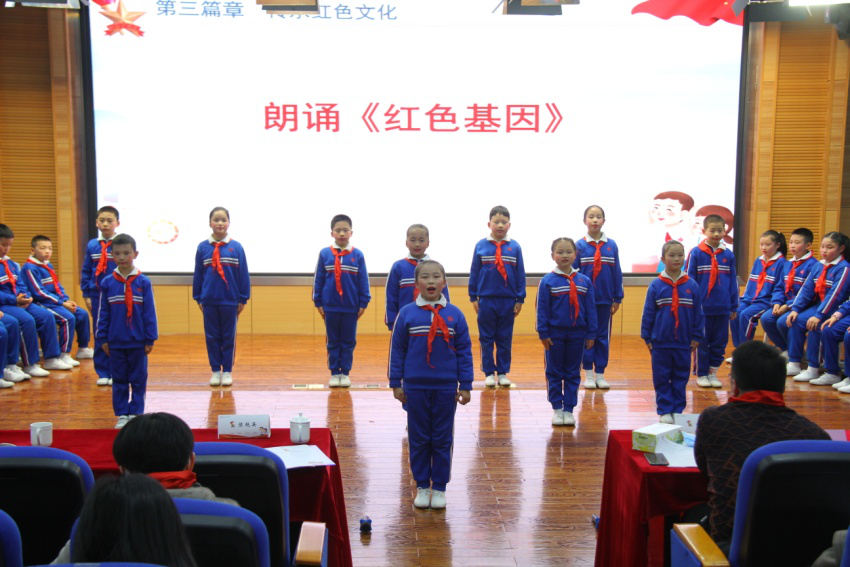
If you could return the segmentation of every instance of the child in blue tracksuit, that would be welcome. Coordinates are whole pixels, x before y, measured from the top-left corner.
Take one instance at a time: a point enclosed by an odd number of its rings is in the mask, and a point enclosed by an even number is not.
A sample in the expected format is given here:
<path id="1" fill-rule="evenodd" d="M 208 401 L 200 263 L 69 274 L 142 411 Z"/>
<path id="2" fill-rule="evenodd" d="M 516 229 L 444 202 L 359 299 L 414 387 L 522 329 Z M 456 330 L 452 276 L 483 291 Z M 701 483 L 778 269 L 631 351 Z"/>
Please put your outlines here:
<path id="1" fill-rule="evenodd" d="M 621 305 L 624 294 L 618 248 L 615 242 L 601 231 L 605 221 L 605 214 L 603 209 L 596 204 L 585 209 L 584 222 L 588 230 L 587 235 L 576 243 L 577 255 L 573 266 L 583 274 L 591 278 L 596 304 L 598 331 L 593 347 L 584 351 L 582 365 L 585 371 L 584 388 L 589 389 L 599 388 L 608 389 L 609 385 L 603 376 L 609 360 L 609 343 L 611 331 L 611 319 Z"/>
<path id="2" fill-rule="evenodd" d="M 210 238 L 200 243 L 196 252 L 193 282 L 193 297 L 203 313 L 208 358 L 212 371 L 210 386 L 232 386 L 232 372 L 235 356 L 235 341 L 238 316 L 242 312 L 250 297 L 251 287 L 246 257 L 243 246 L 228 236 L 230 222 L 229 211 L 222 207 L 215 207 L 210 213 L 209 220 L 213 233 Z"/>
<path id="3" fill-rule="evenodd" d="M 786 264 L 787 245 L 783 234 L 773 230 L 768 230 L 761 235 L 760 241 L 761 257 L 755 260 L 743 294 L 739 301 L 736 319 L 730 323 L 733 343 L 735 347 L 746 341 L 753 339 L 760 318 L 771 309 L 771 302 L 776 284 L 781 281 L 781 276 Z M 726 361 L 731 363 L 731 358 Z"/>
<path id="4" fill-rule="evenodd" d="M 115 267 L 111 251 L 112 241 L 116 235 L 115 230 L 121 224 L 118 210 L 114 207 L 106 205 L 100 208 L 96 215 L 96 226 L 100 233 L 99 237 L 92 239 L 88 242 L 83 260 L 80 283 L 82 293 L 88 309 L 92 315 L 92 320 L 97 322 L 98 314 L 100 286 L 104 278 L 111 274 Z M 93 360 L 98 386 L 106 386 L 111 384 L 109 373 L 109 359 L 100 345 L 95 331 Z"/>
<path id="5" fill-rule="evenodd" d="M 648 287 L 641 325 L 641 337 L 646 343 L 651 355 L 653 378 L 656 395 L 657 412 L 662 423 L 673 423 L 673 413 L 683 413 L 686 406 L 686 388 L 689 377 L 691 354 L 698 346 L 704 335 L 705 325 L 701 299 L 703 294 L 698 284 L 681 270 L 685 259 L 684 246 L 676 241 L 668 241 L 662 248 L 662 261 L 666 268 Z"/>
<path id="6" fill-rule="evenodd" d="M 518 243 L 507 236 L 510 225 L 510 213 L 506 207 L 496 206 L 490 212 L 488 226 L 491 232 L 489 236 L 479 241 L 475 248 L 469 277 L 469 296 L 477 315 L 481 353 L 481 368 L 485 376 L 485 386 L 494 387 L 498 381 L 499 386 L 509 387 L 511 383 L 507 376 L 510 371 L 512 337 L 515 317 L 519 315 L 526 295 L 526 279 L 521 249 Z M 494 344 L 497 350 L 495 361 L 493 354 Z"/>
<path id="7" fill-rule="evenodd" d="M 592 348 L 598 332 L 597 310 L 594 297 L 595 293 L 591 278 L 581 273 L 573 267 L 577 252 L 575 242 L 569 238 L 559 238 L 552 242 L 551 253 L 557 267 L 541 279 L 538 287 L 536 329 L 545 351 L 545 373 L 547 381 L 548 399 L 554 411 L 552 425 L 576 425 L 573 411 L 577 403 L 577 393 L 580 381 L 580 368 L 583 352 Z"/>
<path id="8" fill-rule="evenodd" d="M 448 302 L 442 292 L 445 286 L 445 271 L 442 265 L 432 260 L 425 260 L 417 266 L 414 277 L 420 293 L 416 300 L 401 309 L 393 327 L 389 365 L 389 381 L 395 398 L 407 405 L 408 434 L 411 471 L 417 486 L 416 507 L 441 509 L 446 507 L 445 488 L 450 479 L 453 441 L 454 418 L 457 403 L 464 405 L 470 401 L 474 374 L 468 326 L 461 310 Z"/>
<path id="9" fill-rule="evenodd" d="M 797 228 L 791 235 L 788 242 L 789 251 L 792 255 L 791 259 L 783 265 L 783 269 L 775 286 L 771 300 L 771 308 L 762 315 L 760 320 L 767 336 L 775 346 L 781 350 L 783 355 L 787 357 L 788 353 L 788 328 L 786 324 L 787 317 L 790 312 L 790 308 L 807 277 L 810 270 L 819 264 L 810 251 L 813 239 L 813 233 L 808 228 Z"/>
<path id="10" fill-rule="evenodd" d="M 839 232 L 830 232 L 825 235 L 820 246 L 821 262 L 810 270 L 806 280 L 791 307 L 786 322 L 789 332 L 789 362 L 786 372 L 798 382 L 810 382 L 818 379 L 821 341 L 821 327 L 831 317 L 850 294 L 850 264 L 847 259 L 850 255 L 850 241 L 847 236 Z M 803 371 L 799 368 L 805 343 L 808 368 Z M 830 362 L 829 368 L 837 370 L 837 347 L 834 354 L 835 360 Z M 830 334 L 836 333 L 839 329 L 831 329 Z"/>
<path id="11" fill-rule="evenodd" d="M 406 245 L 409 251 L 408 256 L 394 263 L 388 275 L 386 285 L 386 294 L 385 323 L 391 332 L 395 319 L 401 308 L 417 299 L 419 291 L 415 284 L 414 272 L 417 265 L 421 262 L 430 259 L 426 252 L 429 245 L 429 230 L 424 224 L 414 224 L 409 227 L 407 231 Z M 449 290 L 446 286 L 443 291 L 446 301 L 450 301 Z"/>
<path id="12" fill-rule="evenodd" d="M 717 370 L 724 360 L 729 337 L 730 320 L 734 321 L 736 317 L 739 297 L 734 254 L 725 247 L 723 239 L 726 233 L 726 223 L 721 216 L 713 214 L 705 217 L 703 224 L 706 239 L 696 247 L 691 250 L 688 257 L 686 271 L 689 277 L 699 285 L 701 302 L 704 315 L 705 327 L 704 340 L 700 341 L 698 352 L 697 375 L 697 385 L 701 387 L 723 387 L 717 376 Z"/>
<path id="13" fill-rule="evenodd" d="M 353 234 L 351 217 L 341 214 L 333 217 L 331 224 L 334 245 L 320 251 L 314 279 L 313 302 L 325 322 L 329 369 L 331 374 L 329 387 L 350 387 L 351 383 L 349 375 L 353 362 L 353 354 L 356 343 L 357 322 L 364 312 L 371 298 L 369 278 L 363 253 L 350 244 L 350 238 Z"/>
<path id="14" fill-rule="evenodd" d="M 20 358 L 21 336 L 21 327 L 17 320 L 13 317 L 4 313 L 0 309 L 0 364 L 0 368 L 2 368 L 2 378 L 0 378 L 0 388 L 7 388 L 12 386 L 16 383 L 31 378 L 25 373 L 16 365 Z"/>
<path id="15" fill-rule="evenodd" d="M 110 364 L 109 371 L 113 381 L 112 399 L 114 412 L 118 419 L 115 427 L 121 429 L 131 418 L 144 413 L 147 376 L 147 357 L 158 337 L 156 312 L 151 282 L 134 265 L 134 259 L 138 256 L 135 240 L 126 233 L 115 237 L 112 243 L 112 255 L 116 263 L 115 271 L 101 281 L 97 325 L 97 335 Z"/>
<path id="16" fill-rule="evenodd" d="M 50 262 L 52 255 L 52 242 L 48 236 L 38 235 L 31 240 L 32 249 L 31 256 L 22 268 L 22 275 L 33 298 L 34 302 L 52 313 L 59 328 L 59 341 L 60 357 L 65 363 L 78 366 L 79 362 L 71 357 L 70 352 L 73 345 L 75 334 L 78 342 L 78 353 L 81 353 L 83 358 L 91 358 L 94 352 L 88 347 L 90 339 L 90 325 L 89 314 L 70 299 L 60 282 Z"/>

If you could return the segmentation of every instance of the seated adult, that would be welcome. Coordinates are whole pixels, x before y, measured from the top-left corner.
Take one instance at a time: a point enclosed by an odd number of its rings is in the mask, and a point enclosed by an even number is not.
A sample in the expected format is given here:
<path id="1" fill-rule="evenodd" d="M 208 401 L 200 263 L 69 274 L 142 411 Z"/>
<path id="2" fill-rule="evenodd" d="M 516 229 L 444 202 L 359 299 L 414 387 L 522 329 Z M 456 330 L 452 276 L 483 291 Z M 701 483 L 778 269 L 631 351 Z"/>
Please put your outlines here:
<path id="1" fill-rule="evenodd" d="M 88 496 L 81 512 L 73 542 L 72 562 L 80 563 L 112 561 L 142 562 L 175 567 L 197 567 L 191 552 L 186 533 L 179 514 L 172 500 L 158 482 L 144 475 L 128 474 L 120 477 L 108 476 L 100 478 Z"/>
<path id="2" fill-rule="evenodd" d="M 122 474 L 131 473 L 140 473 L 146 475 L 159 482 L 172 498 L 186 498 L 216 501 L 233 505 L 239 505 L 235 500 L 216 497 L 212 490 L 199 484 L 193 471 L 195 461 L 193 433 L 183 420 L 172 414 L 161 412 L 140 415 L 128 422 L 118 433 L 113 444 L 113 456 Z M 66 544 L 52 564 L 70 562 L 69 545 Z"/>
<path id="3" fill-rule="evenodd" d="M 731 372 L 731 396 L 726 404 L 705 409 L 700 416 L 696 430 L 695 454 L 697 465 L 708 478 L 708 532 L 717 544 L 727 555 L 732 536 L 739 476 L 745 460 L 755 449 L 774 442 L 786 440 L 830 440 L 829 435 L 821 428 L 785 405 L 783 394 L 785 389 L 786 371 L 785 361 L 777 349 L 759 341 L 749 341 L 740 345 L 733 353 Z"/>

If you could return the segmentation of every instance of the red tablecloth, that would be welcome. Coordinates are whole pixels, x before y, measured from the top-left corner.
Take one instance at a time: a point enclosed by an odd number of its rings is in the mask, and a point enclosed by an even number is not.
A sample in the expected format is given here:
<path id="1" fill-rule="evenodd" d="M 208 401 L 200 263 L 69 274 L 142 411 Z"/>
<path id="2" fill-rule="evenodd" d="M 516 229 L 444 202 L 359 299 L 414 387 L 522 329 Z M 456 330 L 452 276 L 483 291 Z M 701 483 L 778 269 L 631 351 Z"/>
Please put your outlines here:
<path id="1" fill-rule="evenodd" d="M 599 527 L 595 563 L 596 567 L 637 567 L 647 565 L 647 553 L 648 521 L 653 517 L 681 512 L 707 500 L 707 480 L 697 468 L 674 468 L 649 465 L 642 452 L 632 450 L 631 431 L 610 431 L 606 455 Z"/>
<path id="2" fill-rule="evenodd" d="M 329 531 L 329 565 L 340 567 L 352 567 L 352 561 L 342 481 L 335 441 L 328 428 L 310 428 L 310 443 L 319 447 L 337 466 L 294 469 L 288 471 L 290 494 L 289 506 L 291 521 L 314 521 L 325 522 Z M 109 473 L 118 473 L 117 465 L 112 456 L 112 445 L 118 430 L 113 429 L 95 430 L 88 429 L 82 430 L 54 429 L 53 447 L 72 452 L 83 458 L 91 467 L 95 477 Z M 291 445 L 289 429 L 273 429 L 270 439 L 248 439 L 239 441 L 263 447 Z M 19 446 L 30 445 L 30 431 L 0 431 L 0 442 L 12 443 Z M 197 429 L 193 431 L 195 441 L 217 441 L 217 431 L 213 429 Z"/>

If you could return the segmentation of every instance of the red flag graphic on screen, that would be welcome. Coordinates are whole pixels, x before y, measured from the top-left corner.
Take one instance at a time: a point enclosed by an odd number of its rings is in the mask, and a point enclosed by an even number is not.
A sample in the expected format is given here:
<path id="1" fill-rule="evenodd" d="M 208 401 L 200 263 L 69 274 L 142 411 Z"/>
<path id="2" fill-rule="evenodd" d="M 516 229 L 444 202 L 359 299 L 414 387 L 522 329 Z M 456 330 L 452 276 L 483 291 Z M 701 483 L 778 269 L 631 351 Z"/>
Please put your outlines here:
<path id="1" fill-rule="evenodd" d="M 721 19 L 732 24 L 743 25 L 743 11 L 738 16 L 733 12 L 731 0 L 648 0 L 635 6 L 632 10 L 632 14 L 645 13 L 667 20 L 674 16 L 685 16 L 704 26 L 709 26 Z"/>

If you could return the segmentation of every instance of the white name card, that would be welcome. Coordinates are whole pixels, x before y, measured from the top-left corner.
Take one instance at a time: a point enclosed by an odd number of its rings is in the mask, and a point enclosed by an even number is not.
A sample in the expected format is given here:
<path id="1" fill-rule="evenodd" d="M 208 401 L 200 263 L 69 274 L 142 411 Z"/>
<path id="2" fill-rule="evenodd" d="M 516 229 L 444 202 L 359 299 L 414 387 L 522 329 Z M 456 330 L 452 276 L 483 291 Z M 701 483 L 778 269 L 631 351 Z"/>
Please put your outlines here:
<path id="1" fill-rule="evenodd" d="M 218 418 L 218 439 L 239 438 L 270 438 L 271 434 L 270 419 L 270 415 L 220 415 Z"/>

